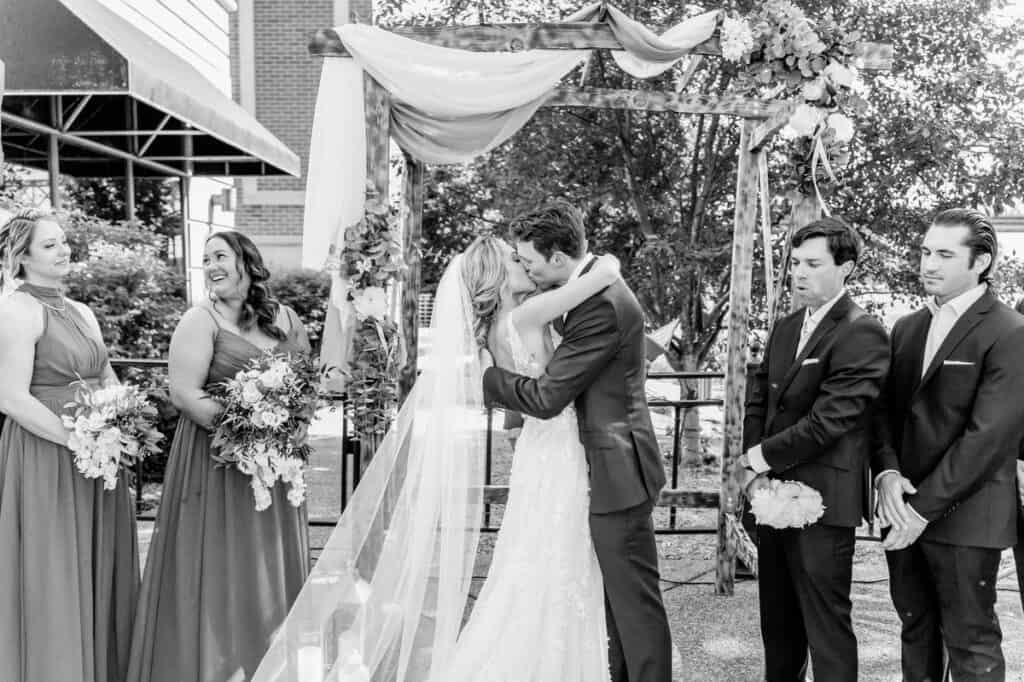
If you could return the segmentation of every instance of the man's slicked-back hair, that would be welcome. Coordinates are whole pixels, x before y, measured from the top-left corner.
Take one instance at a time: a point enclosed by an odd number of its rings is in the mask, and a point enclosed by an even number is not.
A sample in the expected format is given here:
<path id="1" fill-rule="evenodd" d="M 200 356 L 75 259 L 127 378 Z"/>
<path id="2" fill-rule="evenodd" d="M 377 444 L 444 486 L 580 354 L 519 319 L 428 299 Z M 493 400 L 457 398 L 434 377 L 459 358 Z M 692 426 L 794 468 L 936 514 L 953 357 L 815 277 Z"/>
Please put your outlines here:
<path id="1" fill-rule="evenodd" d="M 937 214 L 933 219 L 931 225 L 935 227 L 956 227 L 961 226 L 967 228 L 969 233 L 964 243 L 971 251 L 969 265 L 973 266 L 977 257 L 982 254 L 990 254 L 992 263 L 980 274 L 979 282 L 990 282 L 993 274 L 998 253 L 998 241 L 996 232 L 989 218 L 980 212 L 972 209 L 955 208 L 945 210 Z"/>
<path id="2" fill-rule="evenodd" d="M 793 247 L 798 247 L 809 239 L 821 237 L 825 238 L 828 248 L 837 266 L 852 261 L 855 267 L 858 262 L 862 251 L 862 242 L 859 236 L 853 228 L 841 218 L 833 217 L 823 217 L 808 224 L 797 230 L 793 235 L 791 241 Z"/>
<path id="3" fill-rule="evenodd" d="M 555 251 L 560 251 L 572 258 L 580 258 L 586 253 L 586 237 L 583 212 L 565 200 L 550 201 L 539 208 L 528 211 L 514 218 L 510 224 L 510 236 L 514 242 L 531 242 L 536 250 L 548 260 Z"/>

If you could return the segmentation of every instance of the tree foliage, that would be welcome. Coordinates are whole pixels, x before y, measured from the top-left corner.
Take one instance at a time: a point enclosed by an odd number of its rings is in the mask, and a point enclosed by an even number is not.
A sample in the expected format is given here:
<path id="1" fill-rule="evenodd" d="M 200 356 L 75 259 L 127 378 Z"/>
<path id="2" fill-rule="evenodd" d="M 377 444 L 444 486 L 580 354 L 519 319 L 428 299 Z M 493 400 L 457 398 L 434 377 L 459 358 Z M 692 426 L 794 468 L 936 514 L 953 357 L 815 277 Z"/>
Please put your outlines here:
<path id="1" fill-rule="evenodd" d="M 179 192 L 176 180 L 157 178 L 136 178 L 135 183 L 135 220 L 142 225 L 152 228 L 157 233 L 168 237 L 180 234 L 182 229 L 181 214 L 178 207 Z M 65 198 L 70 207 L 78 209 L 92 217 L 114 223 L 124 221 L 126 214 L 126 185 L 123 178 L 69 178 L 64 178 L 63 189 Z M 166 242 L 160 245 L 161 251 L 165 249 Z"/>
<path id="2" fill-rule="evenodd" d="M 738 128 L 731 118 L 581 109 L 543 109 L 517 136 L 485 157 L 463 167 L 432 168 L 427 178 L 423 250 L 425 290 L 439 275 L 444 263 L 482 230 L 499 230 L 512 215 L 549 197 L 565 197 L 585 208 L 592 250 L 616 252 L 653 325 L 678 320 L 681 339 L 677 360 L 691 369 L 708 363 L 727 311 Z M 1020 53 L 1021 22 L 1000 18 L 997 3 L 983 1 L 897 0 L 893 2 L 809 0 L 797 3 L 812 19 L 832 12 L 845 30 L 858 30 L 864 40 L 892 43 L 897 57 L 890 73 L 865 73 L 867 108 L 859 117 L 848 164 L 839 171 L 839 185 L 824 190 L 828 206 L 863 231 L 869 249 L 854 288 L 907 298 L 917 294 L 916 245 L 931 213 L 952 206 L 979 206 L 998 213 L 1024 192 L 1024 143 L 1021 110 L 1024 76 L 1014 65 Z M 382 24 L 419 24 L 559 20 L 578 8 L 578 2 L 527 0 L 471 2 L 431 0 L 408 2 L 393 0 L 379 6 Z M 686 60 L 662 76 L 640 83 L 617 69 L 605 50 L 594 53 L 586 86 L 670 90 L 713 96 L 751 88 L 736 66 L 714 57 L 701 60 L 688 81 Z M 729 1 L 712 7 L 655 0 L 620 3 L 620 7 L 647 25 L 672 25 L 697 12 L 720 7 L 748 16 L 761 3 Z M 779 139 L 770 152 L 773 197 L 771 209 L 777 263 L 791 205 L 780 180 L 794 161 L 791 143 Z M 760 264 L 755 269 L 755 305 L 763 301 L 765 286 Z M 762 305 L 753 325 L 767 327 Z M 775 93 L 754 87 L 753 95 L 770 96 Z M 579 70 L 568 77 L 579 85 Z"/>

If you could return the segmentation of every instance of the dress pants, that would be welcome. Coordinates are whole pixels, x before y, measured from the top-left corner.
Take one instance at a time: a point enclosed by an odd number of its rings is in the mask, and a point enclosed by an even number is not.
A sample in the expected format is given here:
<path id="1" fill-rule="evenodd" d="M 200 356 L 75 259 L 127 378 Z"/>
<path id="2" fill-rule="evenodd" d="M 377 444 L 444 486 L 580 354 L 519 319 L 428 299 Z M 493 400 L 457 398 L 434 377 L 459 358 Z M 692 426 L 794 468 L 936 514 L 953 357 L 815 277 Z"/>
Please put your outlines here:
<path id="1" fill-rule="evenodd" d="M 941 682 L 943 672 L 943 645 L 948 653 L 950 669 L 955 682 L 1004 682 L 1005 664 L 1001 648 L 1001 631 L 995 610 L 997 577 L 1001 554 L 999 549 L 958 546 L 920 540 L 907 548 L 886 553 L 890 576 L 890 590 L 893 602 L 902 623 L 902 669 L 905 682 Z"/>

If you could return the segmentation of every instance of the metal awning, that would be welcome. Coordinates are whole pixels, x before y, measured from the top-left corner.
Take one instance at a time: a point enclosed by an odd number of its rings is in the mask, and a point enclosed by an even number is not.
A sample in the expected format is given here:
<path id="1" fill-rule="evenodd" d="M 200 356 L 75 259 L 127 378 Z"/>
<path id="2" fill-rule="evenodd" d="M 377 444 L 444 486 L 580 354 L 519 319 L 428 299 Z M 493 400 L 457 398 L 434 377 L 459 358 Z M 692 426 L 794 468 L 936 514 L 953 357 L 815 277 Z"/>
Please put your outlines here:
<path id="1" fill-rule="evenodd" d="M 247 112 L 184 60 L 97 0 L 5 0 L 0 30 L 0 60 L 6 63 L 6 87 L 2 103 L 2 146 L 7 161 L 46 170 L 57 144 L 61 173 L 84 177 L 220 175 L 225 176 L 299 175 L 300 159 Z"/>

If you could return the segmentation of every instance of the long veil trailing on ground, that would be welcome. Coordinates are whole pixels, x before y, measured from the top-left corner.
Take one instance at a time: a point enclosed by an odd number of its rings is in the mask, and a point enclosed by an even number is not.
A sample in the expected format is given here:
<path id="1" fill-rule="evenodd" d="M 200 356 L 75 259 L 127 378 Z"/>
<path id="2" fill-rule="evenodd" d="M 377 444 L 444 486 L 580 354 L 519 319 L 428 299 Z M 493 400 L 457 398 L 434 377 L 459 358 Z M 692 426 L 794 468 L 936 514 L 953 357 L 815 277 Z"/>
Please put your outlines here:
<path id="1" fill-rule="evenodd" d="M 436 665 L 450 658 L 461 624 L 474 565 L 482 513 L 486 431 L 480 369 L 468 297 L 461 274 L 461 255 L 452 261 L 441 280 L 435 301 L 431 348 L 421 374 L 359 484 L 304 587 L 255 674 L 253 682 L 438 682 Z"/>

